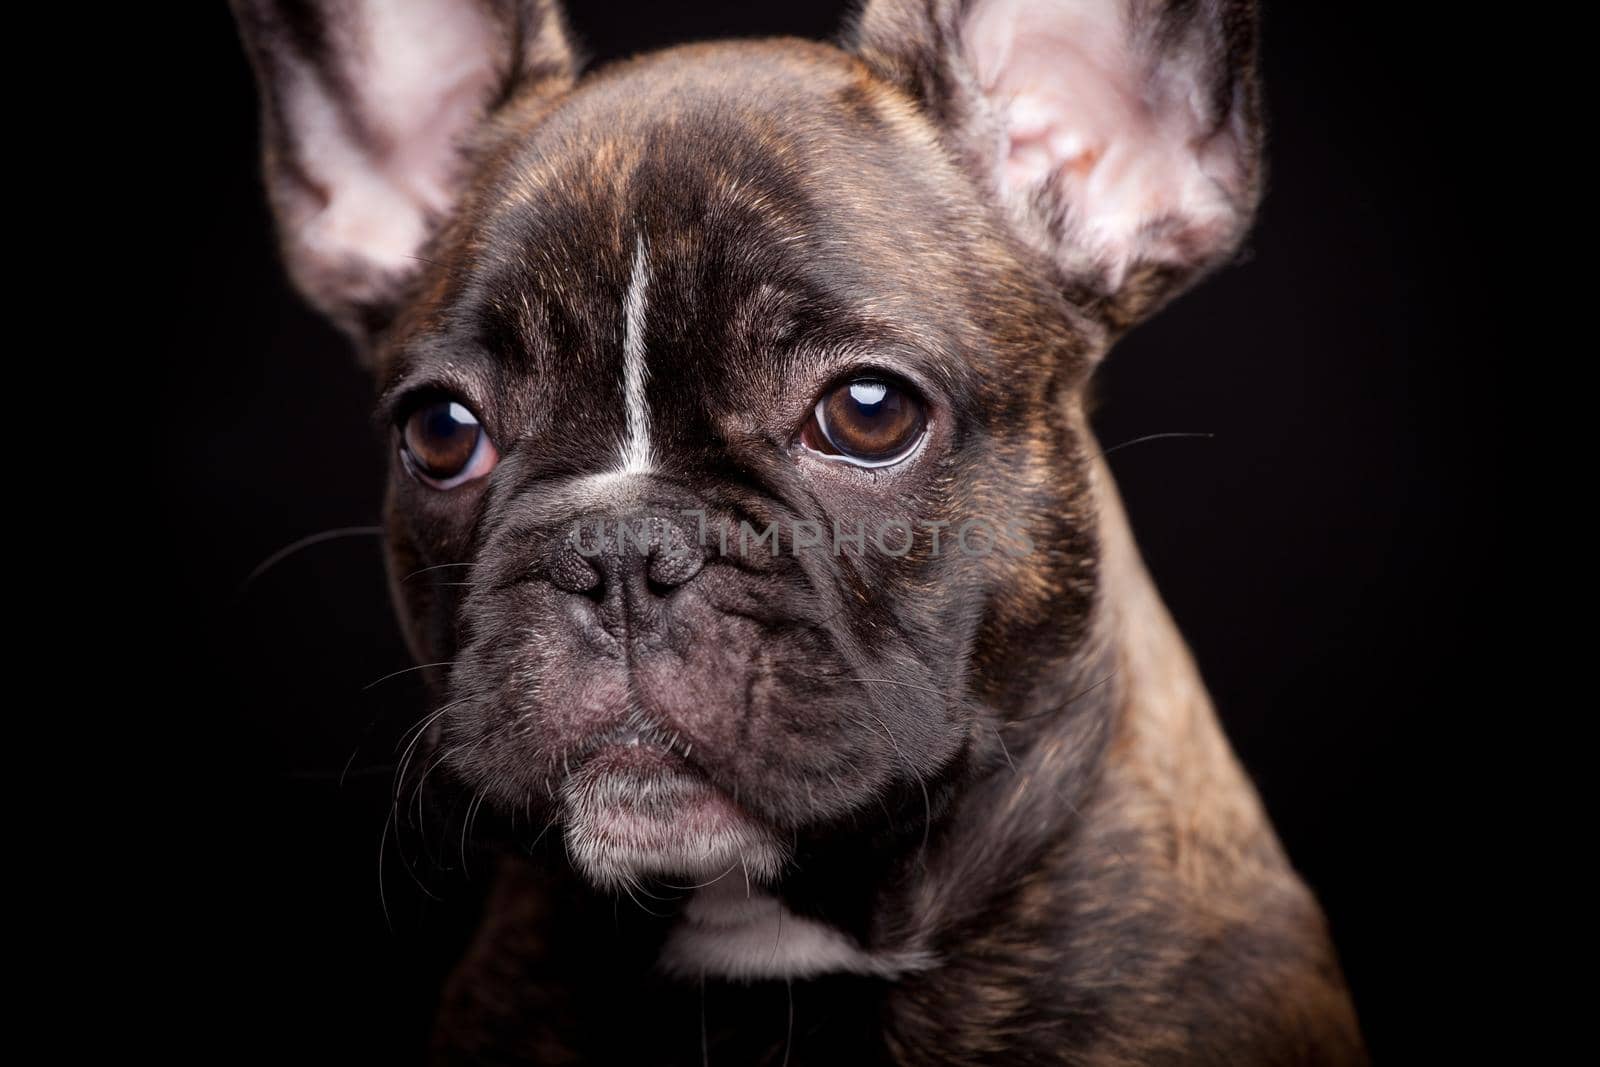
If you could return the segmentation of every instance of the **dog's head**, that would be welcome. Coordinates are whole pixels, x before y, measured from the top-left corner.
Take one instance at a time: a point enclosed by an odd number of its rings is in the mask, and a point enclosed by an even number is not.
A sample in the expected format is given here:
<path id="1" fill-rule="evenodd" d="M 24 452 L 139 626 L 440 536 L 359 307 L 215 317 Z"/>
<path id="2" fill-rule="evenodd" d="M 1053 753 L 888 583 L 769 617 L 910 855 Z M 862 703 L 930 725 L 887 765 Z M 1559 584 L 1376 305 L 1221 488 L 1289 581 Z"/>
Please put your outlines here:
<path id="1" fill-rule="evenodd" d="M 871 0 L 842 47 L 785 40 L 678 48 L 579 76 L 561 16 L 547 0 L 277 5 L 246 0 L 237 9 L 263 88 L 268 183 L 292 276 L 311 300 L 350 333 L 374 370 L 394 444 L 387 522 L 396 599 L 416 654 L 449 665 L 446 694 L 430 728 L 445 766 L 500 810 L 551 809 L 580 868 L 602 884 L 648 875 L 711 876 L 742 860 L 753 877 L 777 878 L 793 840 L 820 827 L 882 823 L 898 802 L 992 755 L 997 721 L 1027 704 L 1050 668 L 1082 643 L 1097 587 L 1096 524 L 1082 386 L 1114 336 L 1233 250 L 1254 208 L 1258 172 L 1253 13 L 1245 0 Z"/>

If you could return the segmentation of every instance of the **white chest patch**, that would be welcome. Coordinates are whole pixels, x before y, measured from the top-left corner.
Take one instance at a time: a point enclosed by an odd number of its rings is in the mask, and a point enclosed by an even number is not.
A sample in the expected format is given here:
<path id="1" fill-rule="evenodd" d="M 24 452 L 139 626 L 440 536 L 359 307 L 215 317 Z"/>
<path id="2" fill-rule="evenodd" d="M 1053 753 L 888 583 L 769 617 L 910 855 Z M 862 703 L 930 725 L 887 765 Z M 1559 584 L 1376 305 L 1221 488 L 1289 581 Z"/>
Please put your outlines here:
<path id="1" fill-rule="evenodd" d="M 716 884 L 696 891 L 663 949 L 660 965 L 666 973 L 686 977 L 710 976 L 739 980 L 806 978 L 831 973 L 850 973 L 889 978 L 931 967 L 932 957 L 920 952 L 869 952 L 836 927 L 791 913 L 780 900 L 758 891 L 750 892 L 740 878 L 723 878 Z"/>

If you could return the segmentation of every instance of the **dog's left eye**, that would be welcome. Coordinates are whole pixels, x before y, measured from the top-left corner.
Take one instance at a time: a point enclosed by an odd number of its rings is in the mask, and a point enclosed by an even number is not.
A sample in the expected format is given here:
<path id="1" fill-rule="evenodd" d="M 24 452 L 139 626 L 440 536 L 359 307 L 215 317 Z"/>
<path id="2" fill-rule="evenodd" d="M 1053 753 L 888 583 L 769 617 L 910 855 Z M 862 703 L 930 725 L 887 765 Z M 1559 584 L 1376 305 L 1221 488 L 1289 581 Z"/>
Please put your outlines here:
<path id="1" fill-rule="evenodd" d="M 833 388 L 818 401 L 801 436 L 801 443 L 814 451 L 864 467 L 889 466 L 907 457 L 921 440 L 926 426 L 926 413 L 921 401 L 910 388 L 884 378 L 860 377 Z"/>
<path id="2" fill-rule="evenodd" d="M 406 419 L 401 429 L 402 452 L 408 467 L 422 482 L 438 489 L 449 489 L 487 475 L 498 462 L 498 453 L 472 412 L 460 402 L 449 399 L 441 399 L 419 406 Z"/>

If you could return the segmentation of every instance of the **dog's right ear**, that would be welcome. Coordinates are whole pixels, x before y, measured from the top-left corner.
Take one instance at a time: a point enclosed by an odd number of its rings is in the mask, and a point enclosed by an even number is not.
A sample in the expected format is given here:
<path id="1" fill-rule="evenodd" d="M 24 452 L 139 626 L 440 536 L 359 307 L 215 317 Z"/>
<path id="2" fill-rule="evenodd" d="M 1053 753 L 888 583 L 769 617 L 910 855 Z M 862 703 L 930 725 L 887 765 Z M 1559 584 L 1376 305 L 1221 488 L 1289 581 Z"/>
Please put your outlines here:
<path id="1" fill-rule="evenodd" d="M 394 315 L 396 297 L 418 265 L 417 253 L 457 199 L 464 144 L 483 120 L 514 94 L 561 92 L 575 79 L 576 63 L 561 13 L 550 0 L 235 0 L 233 8 L 259 84 L 266 183 L 290 276 L 306 298 L 352 336 L 364 353 L 374 333 Z"/>

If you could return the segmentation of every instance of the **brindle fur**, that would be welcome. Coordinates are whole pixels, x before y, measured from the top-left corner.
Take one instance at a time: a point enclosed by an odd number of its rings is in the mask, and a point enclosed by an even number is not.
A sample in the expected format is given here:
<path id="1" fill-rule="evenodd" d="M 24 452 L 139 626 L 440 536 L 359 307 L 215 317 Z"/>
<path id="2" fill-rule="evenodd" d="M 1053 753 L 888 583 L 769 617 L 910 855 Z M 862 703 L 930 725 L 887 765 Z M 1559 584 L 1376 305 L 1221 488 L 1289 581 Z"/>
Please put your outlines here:
<path id="1" fill-rule="evenodd" d="M 1290 868 L 1222 734 L 1191 658 L 1146 575 L 1084 414 L 1084 384 L 1114 337 L 1212 264 L 1141 269 L 1113 293 L 1061 273 L 999 217 L 962 157 L 969 112 L 957 76 L 935 60 L 959 4 L 873 3 L 849 49 L 791 39 L 684 47 L 608 67 L 573 83 L 560 18 L 543 3 L 505 14 L 514 62 L 466 154 L 458 209 L 439 226 L 414 275 L 344 289 L 342 302 L 322 301 L 369 353 L 386 406 L 416 381 L 447 382 L 475 401 L 494 440 L 509 443 L 492 484 L 442 496 L 423 491 L 396 466 L 385 511 L 394 595 L 419 662 L 456 661 L 451 677 L 433 677 L 441 702 L 490 691 L 489 709 L 447 718 L 429 743 L 470 752 L 447 766 L 510 812 L 553 770 L 509 732 L 517 627 L 543 609 L 517 583 L 581 506 L 560 479 L 600 468 L 621 403 L 617 294 L 641 227 L 663 272 L 655 290 L 670 310 L 652 317 L 653 405 L 678 413 L 663 429 L 670 470 L 653 502 L 705 506 L 717 523 L 835 513 L 773 463 L 770 431 L 793 379 L 822 382 L 847 361 L 816 354 L 894 348 L 946 396 L 962 432 L 897 501 L 910 513 L 947 519 L 1003 514 L 1023 521 L 1039 551 L 975 561 L 916 550 L 901 560 L 854 559 L 815 574 L 789 560 L 747 580 L 789 599 L 786 640 L 809 642 L 818 677 L 773 669 L 752 681 L 825 708 L 865 699 L 902 732 L 929 718 L 960 744 L 927 743 L 904 769 L 874 731 L 758 721 L 753 745 L 778 764 L 797 746 L 820 761 L 847 747 L 864 779 L 815 802 L 841 815 L 811 818 L 795 793 L 827 784 L 739 763 L 741 746 L 706 737 L 706 759 L 795 837 L 790 876 L 776 890 L 795 913 L 824 916 L 870 947 L 927 953 L 935 965 L 892 981 L 844 976 L 786 983 L 673 983 L 652 970 L 666 921 L 612 907 L 561 865 L 506 856 L 480 934 L 446 990 L 434 1052 L 439 1062 L 813 1063 L 1352 1064 L 1365 1057 L 1318 906 Z M 858 682 L 830 645 L 847 639 L 910 652 L 927 670 L 912 682 Z M 278 47 L 321 56 L 315 24 L 292 34 L 251 4 L 240 8 L 265 85 Z M 1232 4 L 1216 66 L 1243 85 L 1254 120 L 1254 12 Z M 269 178 L 294 156 L 266 93 Z M 474 582 L 440 570 L 402 581 L 426 566 L 472 560 Z M 568 966 L 601 953 L 607 965 Z"/>

